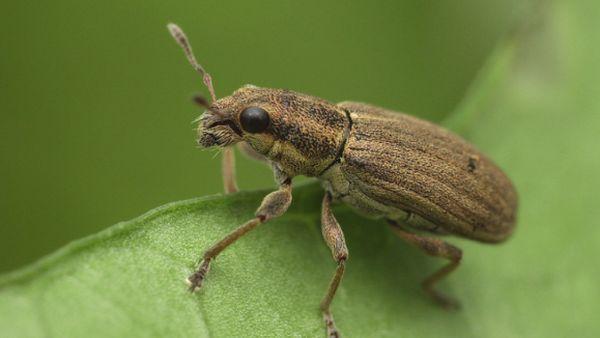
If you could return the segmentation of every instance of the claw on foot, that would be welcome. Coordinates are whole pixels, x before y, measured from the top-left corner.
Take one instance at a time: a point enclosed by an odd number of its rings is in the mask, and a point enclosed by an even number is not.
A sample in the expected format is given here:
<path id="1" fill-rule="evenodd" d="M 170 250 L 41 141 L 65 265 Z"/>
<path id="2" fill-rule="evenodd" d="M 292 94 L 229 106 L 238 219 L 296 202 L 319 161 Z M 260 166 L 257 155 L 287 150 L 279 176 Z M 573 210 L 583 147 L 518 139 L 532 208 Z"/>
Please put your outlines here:
<path id="1" fill-rule="evenodd" d="M 450 297 L 444 295 L 436 291 L 432 290 L 429 291 L 429 292 L 432 298 L 438 305 L 447 310 L 459 310 L 461 306 L 459 302 L 456 300 Z"/>
<path id="2" fill-rule="evenodd" d="M 187 282 L 189 286 L 188 290 L 193 293 L 201 287 L 205 277 L 208 272 L 210 264 L 210 260 L 205 259 L 201 263 L 197 270 L 193 274 L 188 277 Z"/>
<path id="3" fill-rule="evenodd" d="M 335 325 L 335 323 L 332 315 L 330 311 L 324 311 L 323 314 L 323 318 L 326 326 L 327 332 L 327 337 L 330 338 L 340 338 L 341 336 Z"/>

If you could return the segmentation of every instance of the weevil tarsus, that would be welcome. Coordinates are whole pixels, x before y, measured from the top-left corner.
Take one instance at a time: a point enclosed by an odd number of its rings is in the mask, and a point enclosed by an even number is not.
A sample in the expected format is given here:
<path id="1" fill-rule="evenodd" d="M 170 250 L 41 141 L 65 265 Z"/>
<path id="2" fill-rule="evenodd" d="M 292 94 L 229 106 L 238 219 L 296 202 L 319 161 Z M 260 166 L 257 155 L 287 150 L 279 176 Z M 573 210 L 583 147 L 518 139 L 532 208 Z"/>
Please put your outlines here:
<path id="1" fill-rule="evenodd" d="M 284 178 L 280 184 L 279 189 L 265 196 L 260 206 L 256 212 L 256 216 L 231 232 L 203 253 L 198 269 L 193 274 L 188 277 L 189 290 L 193 292 L 200 288 L 209 270 L 211 261 L 230 245 L 250 231 L 262 224 L 285 213 L 291 203 L 292 197 L 291 193 L 292 187 L 290 178 Z"/>
<path id="2" fill-rule="evenodd" d="M 343 276 L 345 269 L 345 263 L 348 257 L 348 250 L 345 241 L 344 234 L 331 209 L 331 194 L 327 192 L 324 197 L 322 203 L 322 211 L 321 218 L 323 238 L 330 249 L 333 257 L 337 264 L 337 267 L 331 280 L 326 294 L 321 303 L 321 309 L 326 326 L 328 337 L 332 338 L 340 336 L 339 332 L 336 327 L 330 308 L 332 302 Z"/>
<path id="3" fill-rule="evenodd" d="M 453 271 L 458 267 L 462 258 L 462 250 L 457 247 L 437 238 L 426 237 L 415 234 L 405 230 L 400 224 L 392 220 L 388 220 L 388 223 L 396 235 L 410 244 L 418 248 L 428 255 L 436 257 L 440 257 L 448 259 L 449 263 L 438 270 L 425 279 L 422 283 L 423 290 L 437 303 L 445 308 L 452 309 L 460 308 L 460 303 L 456 300 L 438 291 L 435 287 L 437 283 Z"/>
<path id="4" fill-rule="evenodd" d="M 212 104 L 217 100 L 211 76 L 197 60 L 192 50 L 189 40 L 181 28 L 177 25 L 173 23 L 169 23 L 167 27 L 173 37 L 183 50 L 189 62 L 196 71 L 201 74 L 204 84 L 210 93 Z M 222 169 L 224 190 L 226 194 L 232 193 L 238 191 L 235 174 L 235 161 L 233 149 L 230 146 L 224 149 L 222 156 Z M 210 110 L 210 104 L 202 95 L 195 95 L 193 99 L 195 103 L 209 110 Z"/>
<path id="5" fill-rule="evenodd" d="M 226 248 L 248 232 L 252 230 L 257 226 L 264 222 L 262 217 L 257 216 L 237 228 L 211 247 L 203 254 L 198 267 L 196 271 L 187 278 L 190 292 L 193 292 L 200 288 L 210 268 L 210 264 L 215 257 Z"/>

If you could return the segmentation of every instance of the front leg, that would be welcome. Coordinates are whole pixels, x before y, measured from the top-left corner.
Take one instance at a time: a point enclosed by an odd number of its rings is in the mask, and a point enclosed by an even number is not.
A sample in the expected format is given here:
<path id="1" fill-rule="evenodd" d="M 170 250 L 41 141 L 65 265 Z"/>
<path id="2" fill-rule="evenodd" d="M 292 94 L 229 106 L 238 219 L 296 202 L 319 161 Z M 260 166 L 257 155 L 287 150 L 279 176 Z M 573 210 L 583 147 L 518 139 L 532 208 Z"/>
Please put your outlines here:
<path id="1" fill-rule="evenodd" d="M 232 147 L 225 147 L 222 152 L 222 160 L 221 169 L 223 178 L 223 182 L 225 194 L 233 193 L 238 191 L 238 187 L 236 182 L 235 167 L 235 155 Z"/>
<path id="2" fill-rule="evenodd" d="M 235 155 L 232 147 L 225 147 L 222 151 L 221 168 L 224 190 L 225 194 L 233 193 L 238 191 L 238 187 L 236 182 L 235 167 Z M 198 95 L 194 95 L 193 100 L 196 104 L 203 108 L 209 109 L 210 105 L 207 101 L 203 96 L 196 94 Z M 196 121 L 193 122 L 198 122 L 201 118 Z"/>
<path id="3" fill-rule="evenodd" d="M 331 210 L 331 193 L 326 193 L 322 202 L 322 214 L 321 218 L 322 226 L 322 233 L 325 240 L 332 253 L 334 259 L 337 263 L 337 267 L 330 283 L 326 294 L 321 303 L 321 308 L 327 331 L 328 338 L 341 337 L 335 325 L 333 317 L 330 310 L 331 303 L 343 276 L 345 268 L 345 262 L 348 257 L 348 250 L 345 243 L 344 235 L 339 224 L 335 218 Z"/>
<path id="4" fill-rule="evenodd" d="M 290 178 L 284 178 L 281 182 L 278 190 L 271 193 L 265 196 L 260 206 L 256 212 L 255 217 L 231 232 L 221 240 L 208 249 L 202 256 L 198 269 L 188 278 L 189 290 L 193 292 L 201 287 L 203 281 L 209 269 L 211 261 L 228 246 L 260 224 L 264 223 L 271 219 L 282 215 L 288 208 L 291 203 L 292 197 L 291 192 L 292 190 Z"/>

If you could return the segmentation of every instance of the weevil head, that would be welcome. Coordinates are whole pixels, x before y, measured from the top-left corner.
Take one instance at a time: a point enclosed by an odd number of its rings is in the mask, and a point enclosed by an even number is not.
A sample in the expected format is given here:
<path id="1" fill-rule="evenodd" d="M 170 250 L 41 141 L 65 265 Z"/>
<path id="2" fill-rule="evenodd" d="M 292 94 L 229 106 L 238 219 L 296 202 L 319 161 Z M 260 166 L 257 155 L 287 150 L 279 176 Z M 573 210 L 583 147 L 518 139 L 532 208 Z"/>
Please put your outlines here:
<path id="1" fill-rule="evenodd" d="M 175 40 L 182 48 L 192 67 L 201 74 L 204 83 L 211 95 L 211 104 L 199 97 L 196 102 L 208 109 L 201 117 L 198 132 L 198 144 L 202 147 L 225 147 L 244 141 L 255 151 L 277 165 L 279 170 L 290 176 L 301 174 L 312 176 L 317 176 L 337 161 L 344 145 L 344 139 L 348 134 L 350 123 L 349 117 L 343 109 L 317 98 L 285 90 L 261 88 L 248 85 L 241 88 L 229 96 L 217 100 L 212 83 L 212 78 L 197 61 L 187 38 L 181 28 L 171 22 L 167 27 Z"/>
<path id="2" fill-rule="evenodd" d="M 254 150 L 277 164 L 289 175 L 301 174 L 315 176 L 336 160 L 343 142 L 344 132 L 349 124 L 348 118 L 342 109 L 324 100 L 287 90 L 263 88 L 250 85 L 246 85 L 229 96 L 219 99 L 212 103 L 201 117 L 198 129 L 198 144 L 203 147 L 225 147 L 240 142 L 245 142 Z"/>

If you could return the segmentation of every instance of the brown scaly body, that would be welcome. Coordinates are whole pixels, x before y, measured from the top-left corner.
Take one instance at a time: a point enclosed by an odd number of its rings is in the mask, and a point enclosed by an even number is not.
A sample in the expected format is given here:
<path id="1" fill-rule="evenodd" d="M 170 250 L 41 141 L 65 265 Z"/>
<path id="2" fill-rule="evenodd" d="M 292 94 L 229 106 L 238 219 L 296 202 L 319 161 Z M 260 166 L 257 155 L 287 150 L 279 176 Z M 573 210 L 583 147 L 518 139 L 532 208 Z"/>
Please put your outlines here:
<path id="1" fill-rule="evenodd" d="M 410 116 L 359 103 L 345 102 L 338 105 L 349 111 L 353 126 L 338 166 L 340 172 L 333 175 L 342 175 L 346 181 L 332 187 L 334 195 L 343 201 L 369 214 L 386 217 L 420 229 L 443 233 L 450 233 L 485 242 L 498 242 L 508 237 L 514 225 L 517 202 L 517 195 L 509 179 L 494 163 L 463 139 L 438 126 Z M 332 181 L 341 182 L 338 177 Z"/>
<path id="2" fill-rule="evenodd" d="M 399 237 L 430 255 L 448 259 L 449 263 L 424 281 L 423 288 L 434 300 L 446 307 L 457 306 L 456 302 L 437 291 L 434 284 L 458 267 L 463 251 L 441 239 L 425 236 L 420 233 L 452 234 L 483 242 L 498 242 L 507 238 L 514 229 L 517 205 L 517 195 L 509 179 L 494 163 L 463 139 L 436 125 L 410 116 L 361 103 L 343 102 L 336 105 L 318 98 L 286 90 L 244 86 L 229 96 L 217 100 L 212 87 L 212 79 L 196 61 L 184 33 L 176 26 L 170 23 L 169 30 L 184 50 L 194 68 L 201 73 L 212 97 L 212 104 L 197 96 L 196 102 L 206 108 L 198 128 L 198 144 L 203 147 L 223 147 L 223 173 L 226 192 L 236 191 L 231 146 L 237 144 L 244 153 L 268 163 L 273 169 L 279 188 L 264 198 L 254 217 L 205 251 L 198 269 L 188 278 L 191 292 L 199 288 L 207 274 L 211 263 L 224 249 L 257 226 L 285 213 L 292 201 L 292 178 L 298 175 L 318 177 L 326 190 L 322 203 L 322 235 L 338 265 L 320 307 L 329 337 L 340 337 L 329 307 L 343 276 L 348 253 L 342 230 L 331 210 L 331 201 L 338 200 L 369 216 L 385 219 Z"/>

